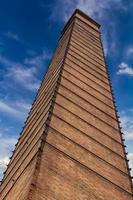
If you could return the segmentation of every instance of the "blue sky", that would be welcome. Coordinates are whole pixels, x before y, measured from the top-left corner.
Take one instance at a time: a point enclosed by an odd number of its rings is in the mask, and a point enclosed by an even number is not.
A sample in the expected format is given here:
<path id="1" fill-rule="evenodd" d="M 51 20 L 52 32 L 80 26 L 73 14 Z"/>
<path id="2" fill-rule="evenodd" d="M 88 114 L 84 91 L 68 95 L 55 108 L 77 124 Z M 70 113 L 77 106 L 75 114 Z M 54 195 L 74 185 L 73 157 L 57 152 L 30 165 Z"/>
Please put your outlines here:
<path id="1" fill-rule="evenodd" d="M 133 166 L 133 11 L 133 0 L 72 0 L 58 0 L 54 1 L 42 0 L 11 0 L 5 0 L 0 2 L 0 87 L 0 168 L 0 179 L 2 176 L 2 171 L 5 170 L 5 166 L 8 162 L 8 158 L 11 154 L 18 137 L 22 129 L 25 120 L 43 76 L 47 70 L 48 64 L 53 53 L 61 31 L 65 23 L 74 10 L 74 9 L 79 8 L 91 17 L 98 21 L 101 25 L 102 38 L 103 40 L 106 59 L 112 82 L 118 109 L 126 139 L 127 149 L 129 153 L 130 166 Z"/>

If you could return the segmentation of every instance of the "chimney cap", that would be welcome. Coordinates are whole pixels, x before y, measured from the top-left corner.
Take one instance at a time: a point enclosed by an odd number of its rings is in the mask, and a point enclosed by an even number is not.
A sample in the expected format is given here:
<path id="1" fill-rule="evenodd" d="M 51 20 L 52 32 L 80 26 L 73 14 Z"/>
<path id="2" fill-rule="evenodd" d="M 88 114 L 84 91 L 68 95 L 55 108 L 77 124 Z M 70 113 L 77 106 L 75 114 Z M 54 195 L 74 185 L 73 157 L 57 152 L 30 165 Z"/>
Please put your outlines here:
<path id="1" fill-rule="evenodd" d="M 61 33 L 61 36 L 63 34 L 69 25 L 73 20 L 73 19 L 77 17 L 76 14 L 79 14 L 80 15 L 92 23 L 98 28 L 99 28 L 102 26 L 93 19 L 86 14 L 82 11 L 78 9 L 75 9 L 75 10 L 67 22 L 63 29 Z"/>
<path id="2" fill-rule="evenodd" d="M 73 12 L 72 16 L 76 15 L 76 13 L 80 14 L 82 16 L 93 23 L 94 24 L 99 28 L 102 26 L 96 21 L 90 17 L 82 11 L 79 9 L 75 9 L 74 14 Z"/>

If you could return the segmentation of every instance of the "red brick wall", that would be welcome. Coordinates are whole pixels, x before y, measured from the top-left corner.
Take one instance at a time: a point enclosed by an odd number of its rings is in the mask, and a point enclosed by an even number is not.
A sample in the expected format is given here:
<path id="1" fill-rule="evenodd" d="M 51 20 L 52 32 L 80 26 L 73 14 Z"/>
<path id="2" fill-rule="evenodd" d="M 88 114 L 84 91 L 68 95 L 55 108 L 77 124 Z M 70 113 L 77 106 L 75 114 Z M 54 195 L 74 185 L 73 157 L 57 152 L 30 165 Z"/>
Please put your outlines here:
<path id="1" fill-rule="evenodd" d="M 47 135 L 46 140 L 42 154 L 40 168 L 36 185 L 36 189 L 29 198 L 32 199 L 56 199 L 65 200 L 75 199 L 84 200 L 82 199 L 101 200 L 131 200 L 132 198 L 131 182 L 128 171 L 127 163 L 123 147 L 119 126 L 112 95 L 104 60 L 101 43 L 98 30 L 90 27 L 85 23 L 80 21 L 80 19 L 76 19 L 76 24 L 74 25 L 62 71 L 60 75 L 60 81 L 58 81 L 58 87 L 55 92 L 56 94 L 52 106 L 50 121 L 47 124 Z"/>
<path id="2" fill-rule="evenodd" d="M 67 25 L 60 39 L 48 71 L 37 94 L 31 110 L 27 119 L 20 138 L 5 174 L 1 189 L 1 199 L 12 200 L 56 200 L 83 200 L 87 199 L 96 200 L 132 200 L 132 192 L 130 176 L 119 127 L 118 120 L 114 105 L 103 53 L 99 30 L 99 25 L 78 11 L 75 14 Z"/>

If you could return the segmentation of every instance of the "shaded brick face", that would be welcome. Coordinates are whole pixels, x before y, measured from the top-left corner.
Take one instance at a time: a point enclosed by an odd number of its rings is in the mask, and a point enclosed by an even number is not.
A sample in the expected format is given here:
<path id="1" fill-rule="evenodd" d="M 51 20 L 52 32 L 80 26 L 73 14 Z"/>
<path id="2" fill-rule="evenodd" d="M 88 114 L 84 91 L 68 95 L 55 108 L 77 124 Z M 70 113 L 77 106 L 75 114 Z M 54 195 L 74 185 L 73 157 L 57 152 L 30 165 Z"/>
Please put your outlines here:
<path id="1" fill-rule="evenodd" d="M 60 71 L 63 62 L 64 56 L 70 33 L 70 27 L 59 41 L 58 45 L 52 60 L 47 73 L 39 89 L 34 102 L 32 108 L 26 121 L 20 137 L 17 144 L 14 152 L 12 156 L 9 164 L 4 176 L 2 184 L 0 188 L 0 200 L 6 199 L 15 200 L 28 199 L 30 189 L 32 185 L 37 164 L 37 160 L 33 165 L 32 159 L 38 154 L 41 144 L 42 136 L 45 131 L 46 127 L 46 122 L 50 111 L 51 103 L 55 90 L 59 76 Z M 27 172 L 31 170 L 32 174 L 29 172 Z M 15 190 L 16 194 L 13 194 Z M 31 165 L 31 168 L 28 166 Z M 25 188 L 26 185 L 26 190 Z"/>
<path id="2" fill-rule="evenodd" d="M 24 128 L 4 177 L 1 187 L 1 199 L 18 200 L 56 200 L 54 199 L 63 200 L 132 200 L 132 185 L 119 125 L 106 68 L 100 36 L 99 25 L 80 11 L 76 11 L 64 29 L 45 78 L 38 92 L 32 108 L 26 121 Z"/>

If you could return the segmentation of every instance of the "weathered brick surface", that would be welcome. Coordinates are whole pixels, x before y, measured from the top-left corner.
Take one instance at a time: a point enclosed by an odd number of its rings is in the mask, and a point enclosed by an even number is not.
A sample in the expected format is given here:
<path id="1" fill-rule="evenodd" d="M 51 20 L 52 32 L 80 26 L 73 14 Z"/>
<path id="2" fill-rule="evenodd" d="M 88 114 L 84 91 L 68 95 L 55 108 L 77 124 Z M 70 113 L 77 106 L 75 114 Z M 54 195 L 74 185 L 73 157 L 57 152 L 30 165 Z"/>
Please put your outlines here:
<path id="1" fill-rule="evenodd" d="M 39 141 L 32 149 L 30 153 L 25 159 L 24 161 L 23 159 L 23 162 L 17 164 L 15 167 L 11 172 L 5 179 L 2 185 L 1 184 L 0 192 L 2 195 L 0 196 L 4 197 L 9 191 L 10 190 L 14 187 L 12 187 L 15 180 L 15 182 L 16 182 L 21 174 L 25 170 L 27 166 L 30 162 L 32 159 L 36 154 L 40 145 Z M 22 188 L 24 187 L 22 184 Z"/>
<path id="2" fill-rule="evenodd" d="M 5 174 L 3 182 L 0 188 L 0 189 L 2 196 L 2 200 L 7 195 L 6 199 L 7 197 L 8 199 L 8 192 L 13 193 L 12 191 L 17 190 L 14 188 L 19 188 L 12 184 L 17 182 L 22 172 L 24 174 L 26 170 L 27 166 L 31 161 L 34 156 L 38 151 L 41 144 L 42 133 L 43 134 L 45 130 L 45 123 L 48 117 L 49 110 L 51 105 L 52 97 L 54 93 L 55 87 L 57 84 L 57 82 L 60 70 L 62 66 L 62 62 L 64 58 L 65 51 L 69 36 L 70 32 L 70 30 L 66 32 L 66 34 L 61 39 L 57 48 L 57 50 L 53 59 L 45 80 L 43 81 L 38 93 L 36 97 L 36 99 L 30 112 L 30 114 L 26 122 L 20 138 L 10 162 Z M 18 197 L 14 195 L 11 199 L 17 199 Z M 20 189 L 21 191 L 24 186 L 25 185 L 21 185 Z M 24 180 L 19 181 L 23 183 Z M 11 198 L 11 197 L 9 194 L 9 198 Z"/>
<path id="3" fill-rule="evenodd" d="M 76 45 L 77 50 L 80 46 L 84 52 L 85 51 L 86 54 L 89 52 L 93 59 L 98 59 L 100 61 L 104 62 L 103 56 L 99 54 L 95 53 L 97 52 L 93 50 L 90 48 L 90 45 L 88 45 L 84 42 L 82 40 L 81 41 L 79 37 L 76 38 L 75 34 L 73 35 L 72 36 L 71 43 L 73 46 Z"/>
<path id="4" fill-rule="evenodd" d="M 75 52 L 71 52 L 70 54 L 70 50 L 66 57 L 70 59 L 71 61 L 75 63 L 79 66 L 80 66 L 84 69 L 90 73 L 94 74 L 96 76 L 102 80 L 103 78 L 103 81 L 108 82 L 107 75 L 106 73 L 98 68 L 95 67 L 95 68 L 89 63 L 87 63 L 83 61 L 82 61 L 76 57 L 77 56 L 73 53 Z"/>
<path id="5" fill-rule="evenodd" d="M 84 24 L 84 19 L 83 21 L 77 18 L 75 20 L 76 24 L 80 25 L 80 26 L 82 29 L 87 31 L 91 36 L 97 38 L 95 39 L 99 39 L 99 30 L 92 29 L 91 26 L 87 26 L 85 22 Z M 95 27 L 96 27 L 96 26 L 95 25 Z"/>
<path id="6" fill-rule="evenodd" d="M 85 110 L 83 110 L 83 109 L 72 102 L 68 100 L 64 97 L 58 95 L 56 99 L 56 101 L 57 105 L 55 105 L 55 109 L 56 111 L 56 107 L 60 110 L 59 113 L 60 111 L 60 116 L 62 116 L 64 111 L 64 109 L 65 109 L 72 114 L 76 115 L 81 119 L 89 124 L 90 124 L 101 131 L 120 142 L 121 140 L 120 135 L 118 129 L 116 129 L 111 126 L 110 126 L 104 122 L 100 120 L 101 119 L 94 116 Z"/>
<path id="7" fill-rule="evenodd" d="M 65 137 L 64 137 L 53 130 L 49 129 L 48 135 L 47 138 L 47 142 L 58 149 L 71 157 L 84 165 L 90 169 L 96 172 L 102 176 L 106 178 L 117 185 L 125 189 L 130 192 L 131 192 L 130 184 L 128 179 L 127 178 L 128 176 L 124 174 L 111 165 L 106 162 L 90 152 L 91 151 L 87 151 L 82 145 L 82 147 L 71 141 Z M 92 143 L 91 145 L 93 145 Z M 115 176 L 115 180 L 114 178 Z"/>
<path id="8" fill-rule="evenodd" d="M 89 200 L 132 200 L 132 194 L 131 181 L 121 136 L 120 130 L 111 92 L 111 89 L 105 64 L 99 30 L 99 25 L 93 20 L 87 17 L 78 10 L 65 27 L 63 31 L 54 54 L 48 71 L 39 89 L 34 102 L 32 108 L 26 121 L 19 140 L 4 177 L 3 182 L 0 188 L 1 193 L 0 199 L 3 200 Z"/>
<path id="9" fill-rule="evenodd" d="M 32 180 L 35 167 L 36 161 L 36 156 L 23 172 L 17 180 L 16 182 L 14 181 L 12 181 L 12 187 L 11 191 L 10 189 L 8 193 L 5 197 L 6 190 L 2 194 L 0 197 L 0 199 L 4 199 L 2 198 L 5 196 L 4 200 L 5 199 L 8 200 L 13 200 L 11 199 L 20 200 L 26 200 L 27 198 L 30 187 Z"/>
<path id="10" fill-rule="evenodd" d="M 75 76 L 83 82 L 88 85 L 95 90 L 99 91 L 101 93 L 106 96 L 107 94 L 111 94 L 110 93 L 109 89 L 105 89 L 105 88 L 98 84 L 94 81 L 84 76 L 80 73 L 74 69 L 69 66 L 65 65 L 64 68 L 64 70 L 68 71 L 70 73 L 75 75 L 73 76 Z"/>
<path id="11" fill-rule="evenodd" d="M 92 80 L 106 89 L 110 89 L 109 84 L 105 81 L 101 79 L 98 77 L 95 76 L 97 75 L 92 72 L 89 72 L 88 74 L 87 70 L 86 70 L 79 65 L 79 66 L 75 63 L 70 60 L 71 59 L 66 59 L 66 63 L 65 61 L 66 66 L 70 66 L 68 67 L 72 66 L 70 67 L 75 70 L 81 74 L 82 75 L 86 77 L 87 77 L 87 78 Z"/>
<path id="12" fill-rule="evenodd" d="M 85 91 L 89 93 L 89 94 L 94 96 L 94 97 L 98 99 L 104 103 L 108 105 L 108 106 L 113 108 L 113 104 L 111 99 L 110 98 L 106 92 L 106 95 L 104 95 L 101 91 L 101 93 L 97 90 L 91 87 L 85 83 L 83 82 L 75 76 L 69 72 L 68 73 L 65 69 L 63 72 L 63 77 L 67 78 L 67 80 L 71 81 L 73 83 L 84 90 Z"/>
<path id="13" fill-rule="evenodd" d="M 94 61 L 96 64 L 100 64 L 100 66 L 105 66 L 104 62 L 105 61 L 98 58 L 100 57 L 97 57 L 91 53 L 89 53 L 91 52 L 87 50 L 83 47 L 72 40 L 71 39 L 71 44 L 70 42 L 72 50 L 80 51 L 81 52 L 83 57 L 85 57 L 85 59 L 91 58 L 91 62 L 93 63 Z M 105 67 L 101 67 L 103 71 L 103 69 Z"/>
<path id="14" fill-rule="evenodd" d="M 58 118 L 57 116 L 53 115 L 51 119 L 51 121 L 50 126 L 54 128 L 56 130 L 72 140 L 75 141 L 85 147 L 89 150 L 90 150 L 97 155 L 109 162 L 113 164 L 122 170 L 126 169 L 122 166 L 125 166 L 125 161 L 123 160 L 124 156 L 123 151 L 121 147 L 121 145 L 105 135 L 106 136 L 102 138 L 106 141 L 105 143 L 102 143 L 102 139 L 100 141 L 99 137 L 95 138 L 92 134 L 87 134 L 86 132 L 82 132 L 82 130 L 78 129 L 71 124 L 68 123 L 66 118 L 66 121 L 61 118 Z M 108 155 L 110 155 L 105 157 L 106 153 Z M 120 157 L 118 156 L 119 154 L 120 156 Z M 117 163 L 118 165 L 115 164 Z"/>
<path id="15" fill-rule="evenodd" d="M 96 54 L 96 58 L 97 57 L 101 59 L 102 58 L 103 60 L 103 53 L 101 49 L 97 44 L 98 43 L 93 42 L 95 43 L 91 42 L 94 40 L 92 38 L 87 35 L 86 36 L 84 30 L 82 31 L 78 28 L 77 27 L 75 28 L 74 29 L 72 36 L 72 41 L 74 41 L 81 46 L 83 46 L 84 49 L 88 49 L 86 50 L 89 51 L 94 54 Z"/>
<path id="16" fill-rule="evenodd" d="M 86 39 L 86 42 L 91 42 L 91 45 L 95 46 L 95 48 L 97 48 L 99 54 L 100 52 L 103 58 L 103 51 L 102 53 L 100 38 L 98 38 L 91 34 L 87 31 L 80 25 L 76 23 L 76 26 L 74 26 L 74 29 L 73 33 L 77 33 L 80 37 L 81 36 L 82 39 Z"/>
<path id="17" fill-rule="evenodd" d="M 70 50 L 71 55 L 74 51 L 74 54 L 76 54 L 77 58 L 81 60 L 83 62 L 87 64 L 89 62 L 92 67 L 95 68 L 96 67 L 100 69 L 101 71 L 106 72 L 105 68 L 105 64 L 103 67 L 99 62 L 97 62 L 91 58 L 91 55 L 90 57 L 86 55 L 77 49 L 71 46 L 69 52 Z"/>
<path id="18" fill-rule="evenodd" d="M 94 115 L 99 118 L 99 115 L 101 120 L 106 122 L 108 124 L 116 128 L 117 130 L 118 128 L 118 124 L 116 120 L 116 119 L 113 118 L 109 115 L 96 107 L 93 107 L 95 106 L 86 100 L 88 99 L 84 99 L 80 96 L 75 93 L 71 90 L 61 85 L 60 86 L 58 92 L 58 93 L 62 95 L 73 102 L 81 107 L 92 114 L 93 115 Z"/>
<path id="19" fill-rule="evenodd" d="M 81 164 L 77 161 L 68 156 L 67 155 L 48 144 L 46 144 L 44 149 L 44 153 L 43 153 L 41 166 L 37 184 L 36 191 L 33 196 L 33 200 L 51 199 L 70 200 L 83 200 L 87 199 L 96 200 L 132 200 L 132 196 L 127 192 L 116 186 L 102 177 L 98 175 L 94 172 Z"/>
<path id="20" fill-rule="evenodd" d="M 11 172 L 16 165 L 16 163 L 18 164 L 22 162 L 22 160 L 24 160 L 26 158 L 30 151 L 36 143 L 39 139 L 40 140 L 41 135 L 42 137 L 42 133 L 45 129 L 45 126 L 43 125 L 38 132 L 34 132 L 28 140 L 27 138 L 27 142 L 24 144 L 23 144 L 22 148 L 18 151 L 16 156 L 14 160 L 12 160 L 12 162 L 10 164 L 6 173 L 6 176 L 5 177 Z"/>
<path id="21" fill-rule="evenodd" d="M 69 77 L 62 76 L 61 83 L 62 85 L 66 87 L 72 91 L 73 91 L 80 96 L 85 99 L 89 102 L 90 102 L 95 106 L 102 110 L 113 117 L 113 118 L 117 118 L 116 117 L 114 110 L 111 108 L 106 104 L 98 98 L 93 95 L 92 94 L 88 88 L 88 91 L 87 91 L 82 87 L 83 85 L 84 84 L 80 85 L 74 83 L 76 82 L 72 82 L 70 78 L 69 80 Z M 104 96 L 103 98 L 105 99 Z M 110 103 L 110 100 L 109 101 Z"/>

